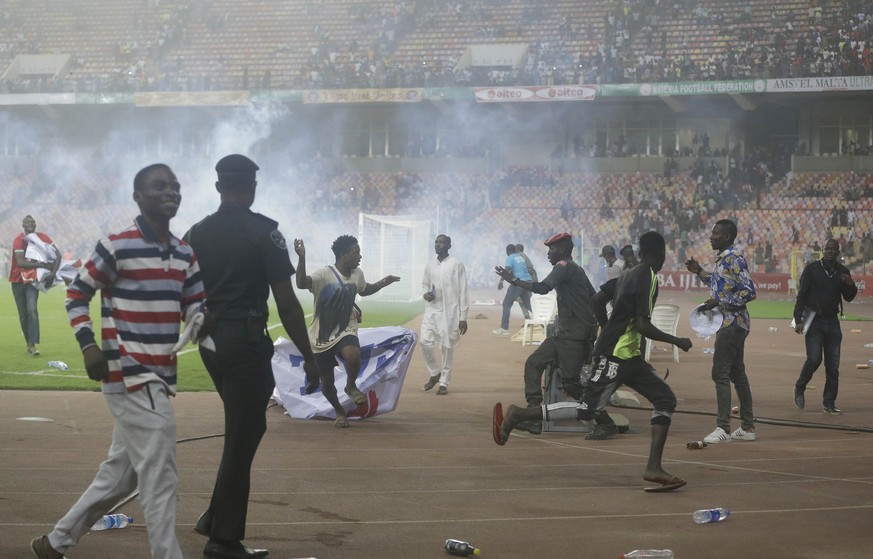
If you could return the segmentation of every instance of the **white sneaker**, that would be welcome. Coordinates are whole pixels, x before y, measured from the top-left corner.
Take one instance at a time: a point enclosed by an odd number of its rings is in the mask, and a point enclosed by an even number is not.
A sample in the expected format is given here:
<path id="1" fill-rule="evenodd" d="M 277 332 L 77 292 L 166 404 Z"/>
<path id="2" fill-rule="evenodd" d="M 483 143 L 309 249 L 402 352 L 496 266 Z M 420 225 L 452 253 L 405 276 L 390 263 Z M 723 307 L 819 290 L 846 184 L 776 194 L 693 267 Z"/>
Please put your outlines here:
<path id="1" fill-rule="evenodd" d="M 731 441 L 731 437 L 726 431 L 719 427 L 717 427 L 713 432 L 708 435 L 703 439 L 705 443 L 709 444 L 730 443 Z"/>
<path id="2" fill-rule="evenodd" d="M 736 440 L 747 441 L 752 441 L 756 440 L 756 434 L 754 430 L 746 431 L 741 428 L 743 427 L 739 427 L 730 434 L 731 438 Z"/>
<path id="3" fill-rule="evenodd" d="M 497 329 L 492 331 L 493 334 L 504 336 L 505 335 L 509 335 L 509 330 L 507 329 L 499 328 Z"/>

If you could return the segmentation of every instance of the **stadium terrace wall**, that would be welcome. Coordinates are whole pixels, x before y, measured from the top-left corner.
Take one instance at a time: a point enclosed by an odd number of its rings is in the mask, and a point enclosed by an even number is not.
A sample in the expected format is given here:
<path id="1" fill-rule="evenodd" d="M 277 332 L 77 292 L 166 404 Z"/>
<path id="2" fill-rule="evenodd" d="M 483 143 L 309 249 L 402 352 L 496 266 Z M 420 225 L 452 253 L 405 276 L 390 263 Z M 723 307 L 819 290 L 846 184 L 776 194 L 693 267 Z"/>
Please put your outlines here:
<path id="1" fill-rule="evenodd" d="M 705 293 L 709 291 L 709 287 L 701 282 L 697 276 L 686 271 L 662 270 L 658 274 L 659 290 L 686 291 Z M 751 272 L 758 293 L 788 293 L 791 276 L 787 274 L 761 273 Z M 873 275 L 862 275 L 853 277 L 859 290 L 859 295 L 873 296 L 873 290 L 866 292 L 866 283 L 870 282 L 873 287 Z"/>
<path id="2" fill-rule="evenodd" d="M 593 101 L 605 97 L 672 97 L 726 95 L 730 96 L 764 94 L 819 94 L 873 91 L 873 76 L 848 76 L 842 77 L 659 83 L 539 86 L 461 87 L 421 88 L 237 91 L 186 91 L 119 93 L 29 93 L 0 95 L 0 105 L 91 104 L 133 104 L 139 106 L 182 106 L 239 105 L 264 97 L 280 99 L 293 103 L 329 103 L 333 104 L 362 103 L 408 103 L 455 100 L 485 103 Z"/>

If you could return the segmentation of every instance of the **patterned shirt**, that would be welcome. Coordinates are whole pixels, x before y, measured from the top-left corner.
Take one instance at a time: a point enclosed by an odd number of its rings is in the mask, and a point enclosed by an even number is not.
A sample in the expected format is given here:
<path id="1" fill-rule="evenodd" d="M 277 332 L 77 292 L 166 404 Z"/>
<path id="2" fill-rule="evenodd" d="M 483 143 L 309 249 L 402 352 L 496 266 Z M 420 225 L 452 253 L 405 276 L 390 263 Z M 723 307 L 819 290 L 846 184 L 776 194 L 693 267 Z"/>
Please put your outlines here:
<path id="1" fill-rule="evenodd" d="M 94 326 L 89 311 L 89 303 L 97 291 L 101 290 L 101 328 L 102 348 L 108 361 L 109 379 L 103 385 L 103 393 L 115 393 L 137 390 L 149 382 L 163 382 L 174 395 L 177 378 L 176 356 L 170 351 L 179 338 L 179 323 L 193 303 L 198 306 L 206 299 L 199 269 L 192 247 L 171 234 L 166 244 L 161 242 L 140 215 L 129 229 L 99 241 L 93 254 L 67 290 L 66 309 L 77 339 L 82 349 L 95 344 Z"/>
<path id="2" fill-rule="evenodd" d="M 745 259 L 732 245 L 717 255 L 712 274 L 701 270 L 698 276 L 703 283 L 710 286 L 711 297 L 717 301 L 719 309 L 724 315 L 722 328 L 735 324 L 746 331 L 750 330 L 750 318 L 746 304 L 756 299 L 756 290 Z"/>
<path id="3" fill-rule="evenodd" d="M 363 272 L 360 268 L 354 268 L 347 278 L 339 273 L 334 266 L 324 266 L 310 275 L 312 282 L 310 290 L 314 295 L 315 305 L 312 322 L 309 329 L 310 342 L 315 353 L 322 353 L 330 349 L 346 336 L 357 336 L 358 327 L 355 304 L 356 295 L 365 289 L 367 284 Z"/>

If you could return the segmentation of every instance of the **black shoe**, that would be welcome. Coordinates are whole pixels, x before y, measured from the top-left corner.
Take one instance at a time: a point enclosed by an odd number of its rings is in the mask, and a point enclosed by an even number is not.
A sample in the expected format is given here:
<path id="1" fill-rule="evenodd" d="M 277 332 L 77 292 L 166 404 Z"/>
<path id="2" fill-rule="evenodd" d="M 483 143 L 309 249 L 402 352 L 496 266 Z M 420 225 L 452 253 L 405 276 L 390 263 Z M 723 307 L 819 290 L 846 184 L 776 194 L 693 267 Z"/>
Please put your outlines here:
<path id="1" fill-rule="evenodd" d="M 199 534 L 208 537 L 210 534 L 212 522 L 212 516 L 209 510 L 207 510 L 200 516 L 196 524 L 195 523 L 194 531 Z"/>
<path id="2" fill-rule="evenodd" d="M 210 540 L 204 548 L 203 555 L 204 559 L 258 559 L 268 556 L 268 550 L 264 549 L 251 549 L 239 542 L 234 542 L 225 544 Z"/>
<path id="3" fill-rule="evenodd" d="M 46 534 L 35 538 L 31 542 L 31 549 L 33 554 L 39 559 L 66 559 L 66 557 L 61 553 L 53 549 L 49 543 Z"/>
<path id="4" fill-rule="evenodd" d="M 440 379 L 440 375 L 432 375 L 427 382 L 423 387 L 424 391 L 428 391 L 432 389 L 438 383 Z"/>
<path id="5" fill-rule="evenodd" d="M 598 424 L 592 432 L 588 433 L 585 437 L 586 440 L 605 440 L 618 433 L 618 427 L 614 424 Z"/>
<path id="6" fill-rule="evenodd" d="M 804 409 L 805 405 L 805 399 L 804 392 L 796 387 L 794 389 L 794 403 L 796 407 L 800 409 Z"/>
<path id="7" fill-rule="evenodd" d="M 538 435 L 542 433 L 543 429 L 542 421 L 532 421 L 531 420 L 519 422 L 515 427 L 515 429 L 525 431 L 531 434 Z"/>

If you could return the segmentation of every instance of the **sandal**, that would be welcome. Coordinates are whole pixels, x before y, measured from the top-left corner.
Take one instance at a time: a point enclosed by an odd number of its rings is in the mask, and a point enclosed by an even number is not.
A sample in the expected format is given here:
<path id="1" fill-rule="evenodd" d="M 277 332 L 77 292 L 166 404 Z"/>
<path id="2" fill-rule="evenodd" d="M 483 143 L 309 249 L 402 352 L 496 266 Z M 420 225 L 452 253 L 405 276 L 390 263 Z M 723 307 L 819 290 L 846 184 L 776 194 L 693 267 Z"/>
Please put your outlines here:
<path id="1" fill-rule="evenodd" d="M 357 387 L 351 386 L 353 387 L 346 387 L 345 392 L 354 402 L 356 404 L 360 406 L 367 402 L 367 398 Z"/>

